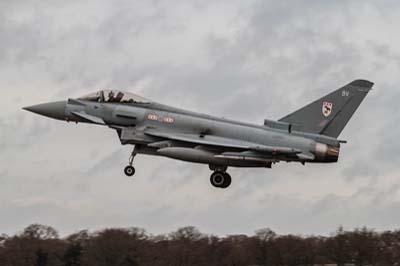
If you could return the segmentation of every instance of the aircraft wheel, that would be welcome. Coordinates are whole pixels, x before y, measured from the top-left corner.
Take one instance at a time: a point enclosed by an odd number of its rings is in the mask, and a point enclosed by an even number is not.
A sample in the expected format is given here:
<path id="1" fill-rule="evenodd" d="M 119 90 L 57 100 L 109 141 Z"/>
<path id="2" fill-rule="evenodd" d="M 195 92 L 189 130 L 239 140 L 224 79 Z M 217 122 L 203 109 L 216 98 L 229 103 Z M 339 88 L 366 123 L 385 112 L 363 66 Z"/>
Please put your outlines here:
<path id="1" fill-rule="evenodd" d="M 225 173 L 217 171 L 211 175 L 210 180 L 211 184 L 215 187 L 220 188 L 222 187 L 226 179 Z"/>
<path id="2" fill-rule="evenodd" d="M 225 177 L 223 184 L 222 183 L 221 188 L 225 188 L 224 189 L 229 187 L 231 185 L 232 181 L 231 177 L 228 173 L 224 173 L 224 177 Z"/>
<path id="3" fill-rule="evenodd" d="M 135 168 L 132 166 L 127 166 L 124 170 L 125 174 L 130 177 L 134 175 L 135 173 Z"/>

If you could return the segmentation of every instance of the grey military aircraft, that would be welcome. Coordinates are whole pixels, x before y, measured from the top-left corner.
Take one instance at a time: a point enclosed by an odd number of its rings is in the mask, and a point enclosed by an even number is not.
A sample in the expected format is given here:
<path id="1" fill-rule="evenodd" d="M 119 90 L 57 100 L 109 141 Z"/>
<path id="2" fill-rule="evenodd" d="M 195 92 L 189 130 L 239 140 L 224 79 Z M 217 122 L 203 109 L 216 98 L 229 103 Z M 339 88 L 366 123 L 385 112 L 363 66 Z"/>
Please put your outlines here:
<path id="1" fill-rule="evenodd" d="M 80 122 L 106 126 L 117 131 L 121 144 L 130 144 L 134 146 L 128 165 L 124 171 L 127 176 L 132 176 L 136 173 L 133 164 L 134 157 L 138 154 L 156 155 L 189 162 L 207 164 L 212 172 L 210 180 L 213 187 L 226 188 L 231 185 L 231 177 L 227 172 L 227 167 L 257 167 L 270 168 L 278 162 L 319 163 L 334 163 L 338 161 L 341 144 L 347 142 L 337 138 L 344 128 L 374 84 L 365 80 L 355 80 L 347 85 L 276 121 L 266 119 L 263 125 L 259 125 L 225 119 L 180 109 L 155 102 L 131 93 L 112 90 L 104 90 L 79 98 L 25 107 L 25 110 L 48 117 L 69 122 Z"/>

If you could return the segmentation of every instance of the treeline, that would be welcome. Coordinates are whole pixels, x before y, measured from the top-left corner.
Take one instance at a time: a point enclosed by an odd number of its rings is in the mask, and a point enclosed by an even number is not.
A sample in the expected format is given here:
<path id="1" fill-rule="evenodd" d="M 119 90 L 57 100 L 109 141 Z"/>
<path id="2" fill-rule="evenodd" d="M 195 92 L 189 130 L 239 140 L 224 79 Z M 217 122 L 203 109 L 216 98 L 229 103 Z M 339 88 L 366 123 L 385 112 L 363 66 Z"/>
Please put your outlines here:
<path id="1" fill-rule="evenodd" d="M 116 229 L 107 229 L 95 232 L 81 231 L 64 238 L 60 238 L 56 230 L 51 227 L 36 224 L 27 227 L 20 233 L 14 236 L 0 235 L 0 266 L 7 266 L 182 266 L 238 266 L 253 265 L 274 266 L 323 265 L 327 264 L 346 265 L 356 265 L 393 266 L 400 265 L 400 231 L 390 231 L 379 233 L 366 228 L 347 231 L 340 228 L 329 237 L 288 235 L 279 235 L 268 229 L 259 230 L 253 236 L 235 235 L 220 237 L 203 234 L 193 227 L 185 227 L 166 235 L 153 236 L 138 228 Z"/>

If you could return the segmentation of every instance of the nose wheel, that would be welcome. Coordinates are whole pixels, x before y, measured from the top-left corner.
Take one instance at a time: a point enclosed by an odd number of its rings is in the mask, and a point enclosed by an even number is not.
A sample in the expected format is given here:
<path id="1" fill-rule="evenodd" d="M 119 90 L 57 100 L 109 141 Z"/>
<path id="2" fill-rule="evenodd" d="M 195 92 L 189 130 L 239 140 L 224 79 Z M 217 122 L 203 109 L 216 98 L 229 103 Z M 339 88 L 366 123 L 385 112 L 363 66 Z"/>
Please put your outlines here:
<path id="1" fill-rule="evenodd" d="M 211 175 L 210 180 L 211 183 L 214 187 L 219 188 L 225 189 L 228 188 L 231 184 L 232 180 L 230 175 L 228 173 L 220 171 L 216 171 Z"/>
<path id="2" fill-rule="evenodd" d="M 130 166 L 125 167 L 124 171 L 125 175 L 130 177 L 134 175 L 135 173 L 135 169 L 134 167 L 129 165 Z"/>
<path id="3" fill-rule="evenodd" d="M 129 159 L 129 165 L 125 167 L 124 172 L 126 176 L 131 177 L 136 173 L 134 172 L 136 172 L 134 167 L 133 166 L 133 162 L 136 155 L 136 154 L 133 150 L 132 153 Z"/>

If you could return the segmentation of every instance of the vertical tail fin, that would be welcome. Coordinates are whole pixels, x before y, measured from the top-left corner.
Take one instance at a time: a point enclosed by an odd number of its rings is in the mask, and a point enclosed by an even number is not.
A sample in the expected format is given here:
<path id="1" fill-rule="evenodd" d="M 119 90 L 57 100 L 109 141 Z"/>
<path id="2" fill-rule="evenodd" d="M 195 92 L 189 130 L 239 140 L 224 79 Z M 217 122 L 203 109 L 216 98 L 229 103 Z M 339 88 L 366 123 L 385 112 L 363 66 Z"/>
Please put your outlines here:
<path id="1" fill-rule="evenodd" d="M 363 100 L 374 85 L 372 82 L 365 80 L 355 80 L 347 85 L 308 105 L 290 114 L 279 120 L 279 121 L 292 124 L 294 129 L 301 131 L 317 134 L 321 134 L 337 138 L 349 121 Z"/>

